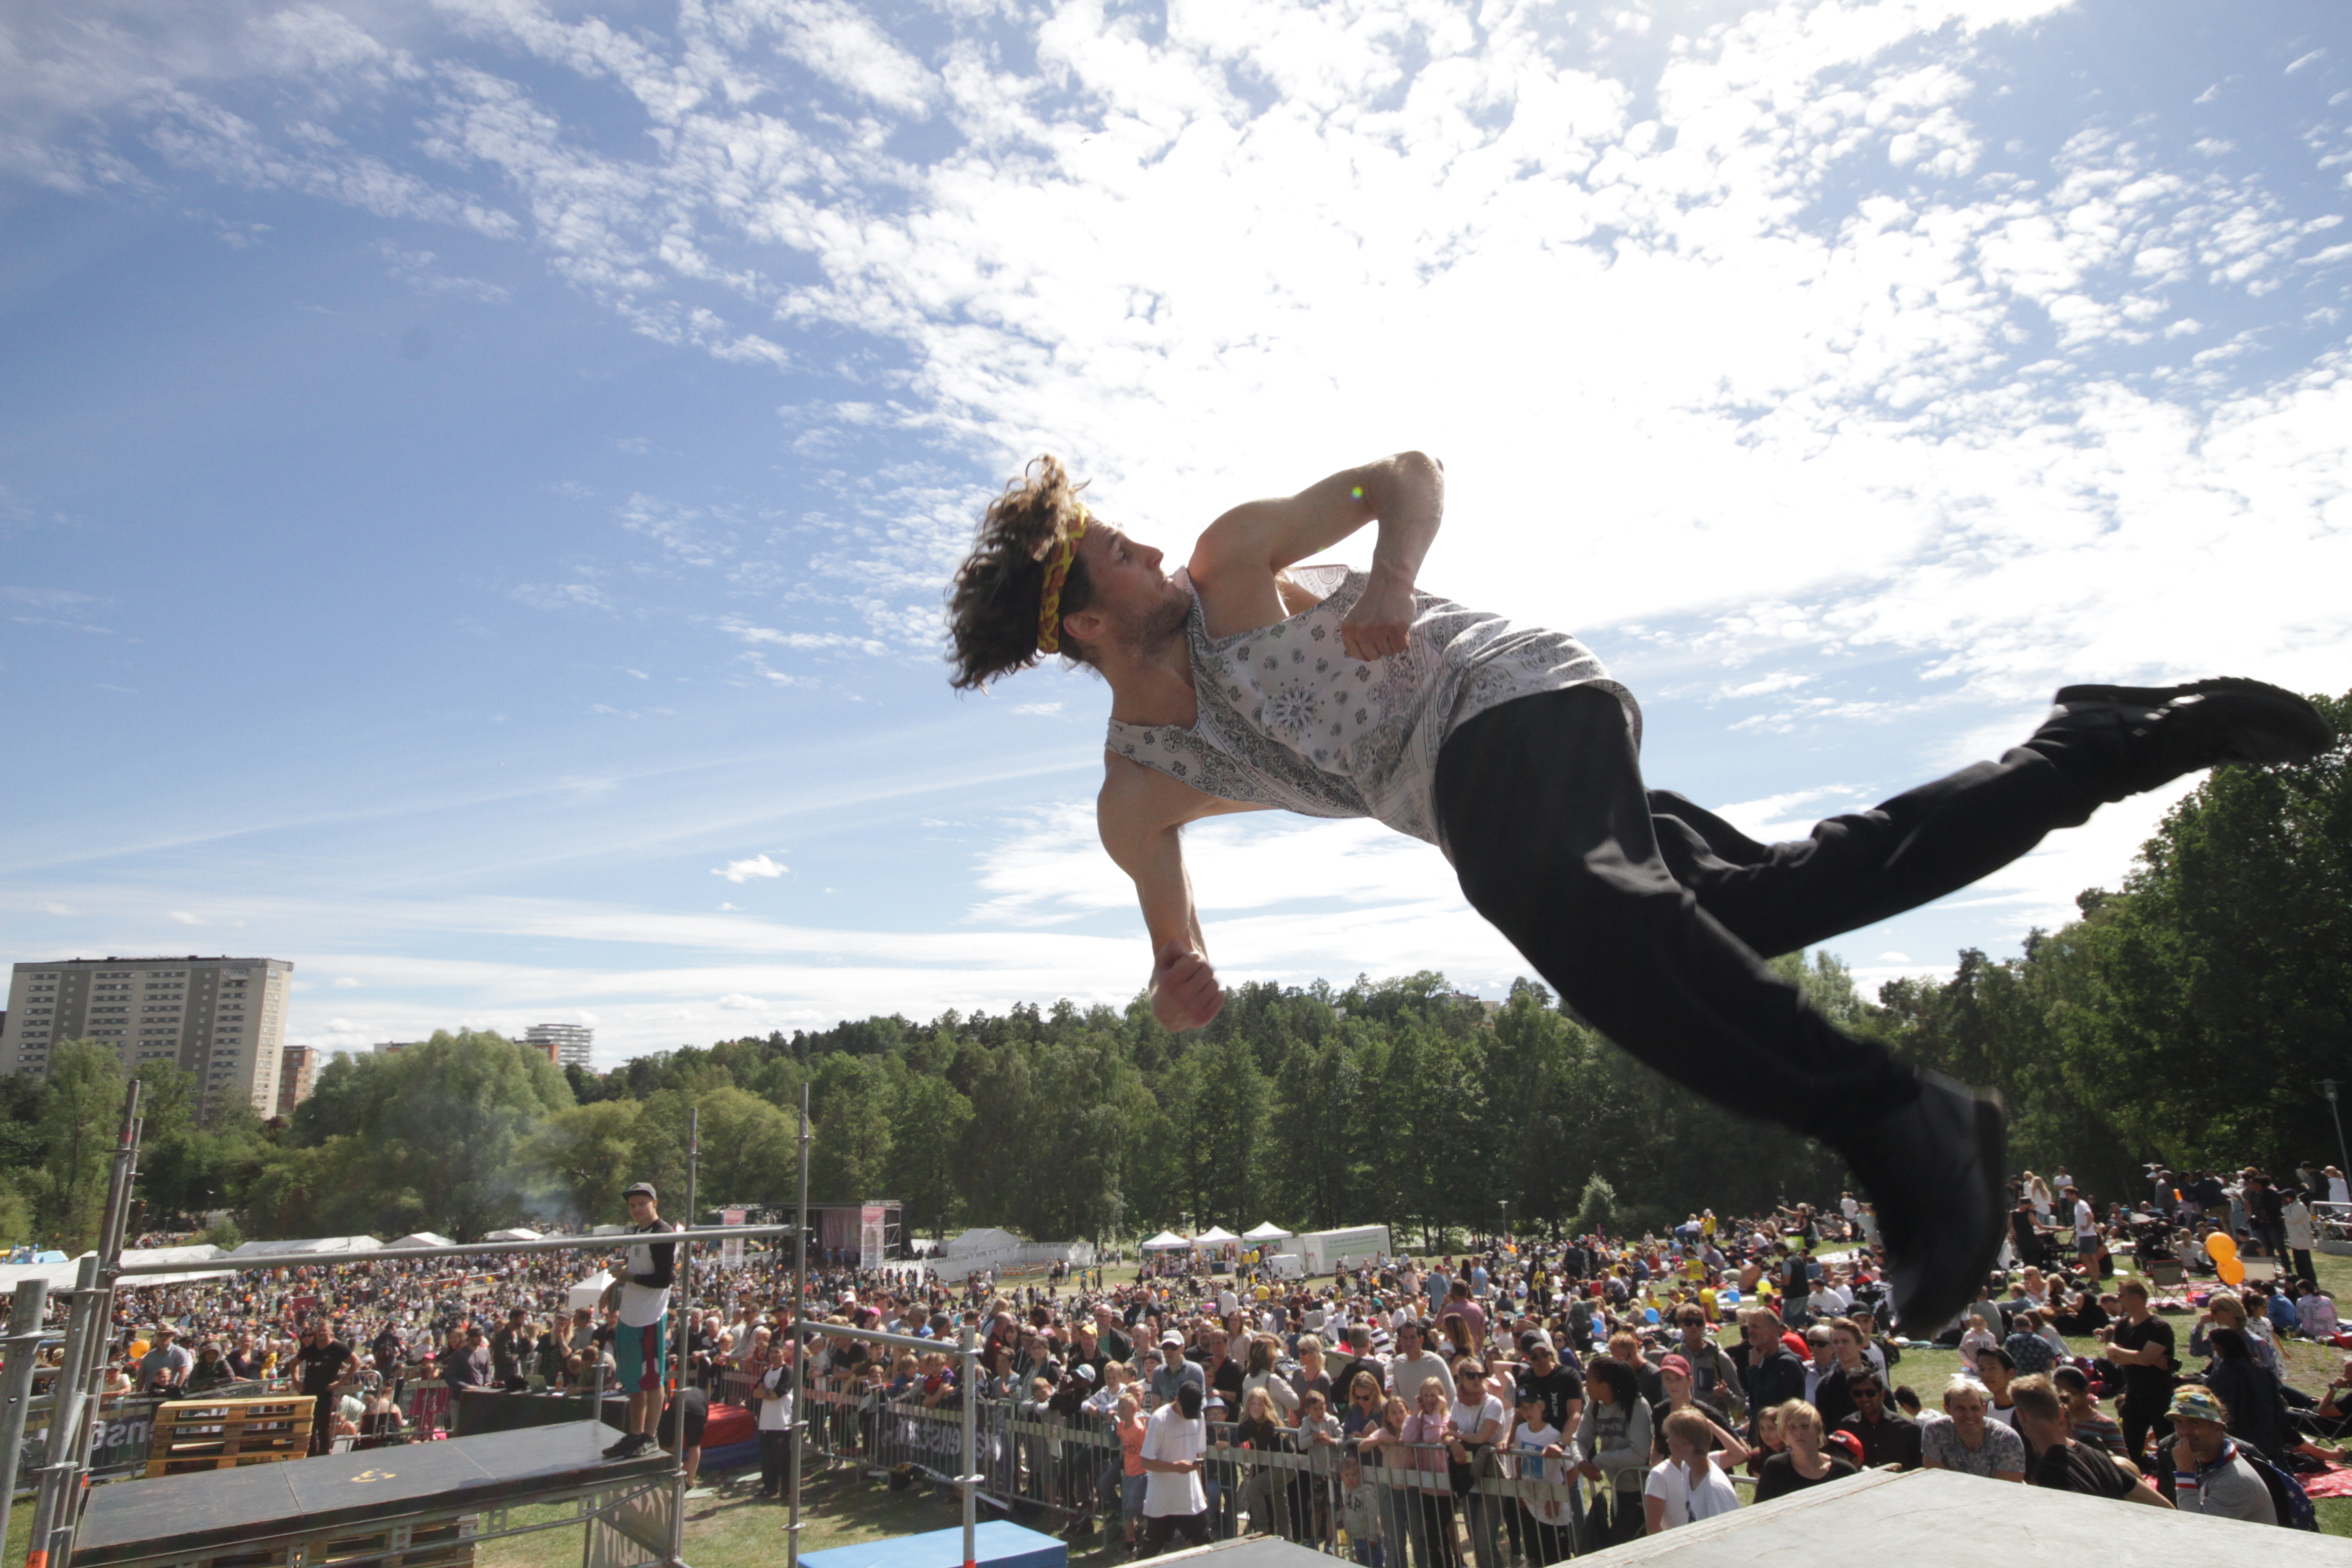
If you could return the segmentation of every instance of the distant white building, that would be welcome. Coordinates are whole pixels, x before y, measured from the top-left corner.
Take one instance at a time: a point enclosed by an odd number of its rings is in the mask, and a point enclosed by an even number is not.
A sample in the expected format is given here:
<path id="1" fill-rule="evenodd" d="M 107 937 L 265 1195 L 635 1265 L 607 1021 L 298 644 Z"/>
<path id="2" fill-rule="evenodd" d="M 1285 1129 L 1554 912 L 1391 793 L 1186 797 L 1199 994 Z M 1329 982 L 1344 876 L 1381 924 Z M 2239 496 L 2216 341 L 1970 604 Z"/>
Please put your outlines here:
<path id="1" fill-rule="evenodd" d="M 540 1024 L 530 1026 L 525 1037 L 528 1044 L 552 1048 L 551 1058 L 559 1068 L 576 1065 L 586 1070 L 593 1070 L 593 1028 L 584 1026 L 562 1024 Z"/>

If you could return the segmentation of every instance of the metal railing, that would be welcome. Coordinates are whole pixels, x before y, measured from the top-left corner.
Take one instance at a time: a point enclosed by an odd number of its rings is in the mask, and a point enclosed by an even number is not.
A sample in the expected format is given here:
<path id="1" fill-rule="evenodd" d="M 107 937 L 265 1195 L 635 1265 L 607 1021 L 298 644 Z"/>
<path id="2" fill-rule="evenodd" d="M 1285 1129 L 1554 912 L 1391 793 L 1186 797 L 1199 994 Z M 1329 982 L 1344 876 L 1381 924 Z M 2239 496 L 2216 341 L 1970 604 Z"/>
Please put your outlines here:
<path id="1" fill-rule="evenodd" d="M 1202 1476 L 1213 1537 L 1267 1533 L 1378 1568 L 1504 1567 L 1517 1558 L 1545 1564 L 1576 1553 L 1586 1534 L 1585 1485 L 1572 1476 L 1578 1455 L 1550 1459 L 1486 1450 L 1464 1474 L 1442 1447 L 1414 1446 L 1404 1462 L 1360 1463 L 1353 1441 L 1265 1450 L 1237 1445 L 1233 1424 L 1212 1426 Z M 982 1399 L 975 1407 L 981 1498 L 1017 1520 L 1081 1533 L 1097 1527 L 1116 1531 L 1140 1527 L 1144 1477 L 1129 1475 L 1118 1434 L 1090 1412 L 1073 1421 L 1032 1403 Z M 883 1389 L 805 1388 L 803 1437 L 808 1454 L 897 1484 L 951 1484 L 961 1456 L 963 1407 L 951 1390 L 929 1406 L 919 1398 L 891 1399 Z M 1635 1519 L 1643 1507 L 1638 1490 L 1623 1494 Z"/>

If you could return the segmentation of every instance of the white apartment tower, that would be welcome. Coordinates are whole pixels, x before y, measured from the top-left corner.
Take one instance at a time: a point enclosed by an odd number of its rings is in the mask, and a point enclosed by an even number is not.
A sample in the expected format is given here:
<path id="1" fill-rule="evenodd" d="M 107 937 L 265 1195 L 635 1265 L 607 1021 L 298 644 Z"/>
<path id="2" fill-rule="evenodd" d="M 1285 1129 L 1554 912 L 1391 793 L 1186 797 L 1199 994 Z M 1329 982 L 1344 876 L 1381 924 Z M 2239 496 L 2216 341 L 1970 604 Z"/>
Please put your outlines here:
<path id="1" fill-rule="evenodd" d="M 15 964 L 5 1026 L 0 1026 L 0 1072 L 46 1076 L 53 1045 L 66 1039 L 89 1038 L 115 1048 L 127 1073 L 151 1060 L 168 1060 L 194 1074 L 202 1097 L 213 1103 L 240 1094 L 265 1118 L 276 1113 L 292 963 L 280 959 L 188 956 L 178 958 L 116 958 Z"/>
<path id="2" fill-rule="evenodd" d="M 526 1035 L 526 1044 L 554 1047 L 552 1059 L 559 1068 L 574 1065 L 592 1071 L 593 1029 L 586 1026 L 558 1024 L 541 1024 L 530 1026 Z"/>

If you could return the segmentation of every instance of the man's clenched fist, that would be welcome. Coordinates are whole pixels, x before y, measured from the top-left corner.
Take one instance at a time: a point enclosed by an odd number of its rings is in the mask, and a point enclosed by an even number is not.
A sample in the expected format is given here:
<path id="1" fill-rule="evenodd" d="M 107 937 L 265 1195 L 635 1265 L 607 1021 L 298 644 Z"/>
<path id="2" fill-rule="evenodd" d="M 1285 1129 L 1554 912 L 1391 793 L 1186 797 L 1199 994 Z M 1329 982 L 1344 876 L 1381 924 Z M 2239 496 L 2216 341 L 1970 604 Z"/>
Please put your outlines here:
<path id="1" fill-rule="evenodd" d="M 1213 1020 L 1222 1007 L 1223 994 L 1213 971 L 1203 955 L 1173 939 L 1160 949 L 1156 959 L 1151 988 L 1153 1016 L 1166 1028 L 1178 1032 L 1201 1027 Z"/>

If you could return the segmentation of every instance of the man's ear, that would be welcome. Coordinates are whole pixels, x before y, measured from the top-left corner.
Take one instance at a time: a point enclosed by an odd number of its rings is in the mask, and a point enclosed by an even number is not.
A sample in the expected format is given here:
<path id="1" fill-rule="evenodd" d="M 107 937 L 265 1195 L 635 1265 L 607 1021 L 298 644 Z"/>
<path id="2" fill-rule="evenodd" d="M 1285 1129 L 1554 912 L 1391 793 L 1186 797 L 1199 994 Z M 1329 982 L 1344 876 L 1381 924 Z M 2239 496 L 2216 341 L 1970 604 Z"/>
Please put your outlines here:
<path id="1" fill-rule="evenodd" d="M 1066 645 L 1073 639 L 1094 643 L 1101 637 L 1108 628 L 1108 619 L 1101 612 L 1094 609 L 1086 609 L 1070 614 L 1063 619 L 1063 640 Z"/>

